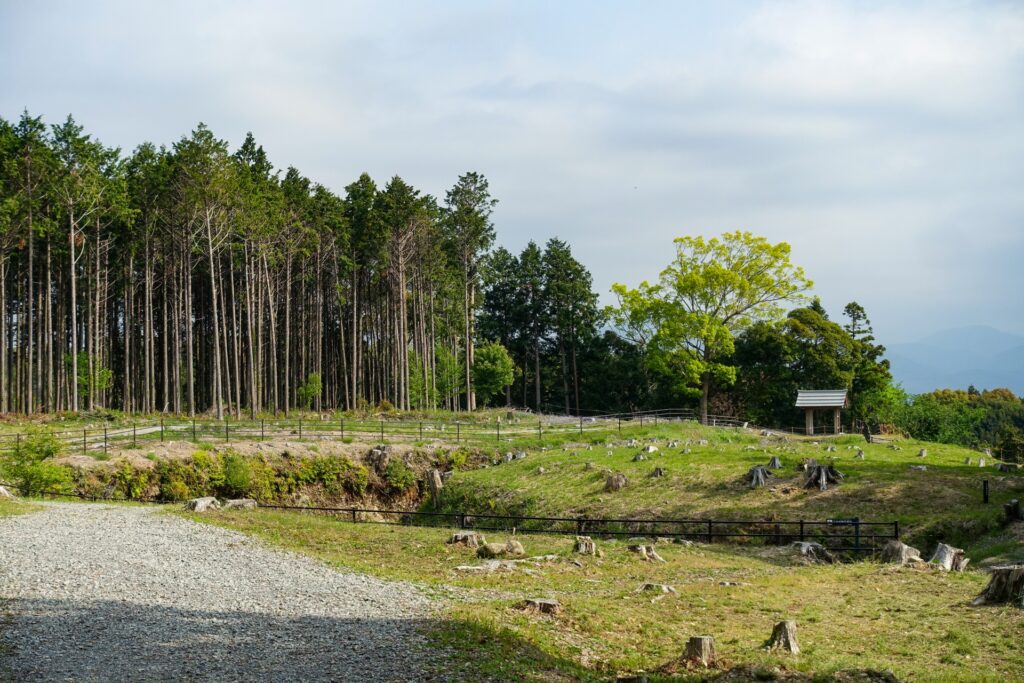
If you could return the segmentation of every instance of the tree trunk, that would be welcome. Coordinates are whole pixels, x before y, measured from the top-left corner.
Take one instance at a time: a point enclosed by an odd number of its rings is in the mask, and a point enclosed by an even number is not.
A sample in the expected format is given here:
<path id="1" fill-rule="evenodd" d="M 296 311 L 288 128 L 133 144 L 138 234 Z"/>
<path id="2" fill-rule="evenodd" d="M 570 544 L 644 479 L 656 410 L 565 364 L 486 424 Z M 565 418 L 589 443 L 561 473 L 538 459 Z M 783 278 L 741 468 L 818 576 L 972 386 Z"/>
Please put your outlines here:
<path id="1" fill-rule="evenodd" d="M 989 583 L 986 587 L 972 602 L 972 606 L 1008 603 L 1024 609 L 1024 564 L 1017 564 L 992 567 Z"/>
<path id="2" fill-rule="evenodd" d="M 777 623 L 774 628 L 768 644 L 769 650 L 776 650 L 780 649 L 788 652 L 792 654 L 799 654 L 800 650 L 797 639 L 797 626 L 795 621 L 791 620 L 785 620 Z"/>
<path id="3" fill-rule="evenodd" d="M 697 636 L 690 638 L 686 646 L 684 658 L 688 661 L 708 667 L 714 666 L 716 662 L 716 656 L 714 643 L 714 639 L 710 636 Z"/>

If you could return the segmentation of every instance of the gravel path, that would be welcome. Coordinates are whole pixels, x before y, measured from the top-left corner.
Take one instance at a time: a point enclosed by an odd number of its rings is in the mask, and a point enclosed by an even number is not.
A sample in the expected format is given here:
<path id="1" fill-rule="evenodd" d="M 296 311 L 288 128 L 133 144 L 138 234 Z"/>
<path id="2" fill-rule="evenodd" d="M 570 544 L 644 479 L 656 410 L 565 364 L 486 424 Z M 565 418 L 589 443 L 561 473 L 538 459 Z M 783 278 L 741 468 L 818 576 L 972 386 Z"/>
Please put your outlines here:
<path id="1" fill-rule="evenodd" d="M 237 532 L 192 522 L 148 507 L 48 503 L 40 512 L 0 519 L 0 598 L 11 619 L 0 623 L 0 678 L 31 681 L 253 681 L 406 681 L 425 678 L 415 665 L 424 660 L 425 646 L 419 628 L 431 619 L 431 602 L 412 586 L 334 570 L 314 560 L 271 549 Z"/>

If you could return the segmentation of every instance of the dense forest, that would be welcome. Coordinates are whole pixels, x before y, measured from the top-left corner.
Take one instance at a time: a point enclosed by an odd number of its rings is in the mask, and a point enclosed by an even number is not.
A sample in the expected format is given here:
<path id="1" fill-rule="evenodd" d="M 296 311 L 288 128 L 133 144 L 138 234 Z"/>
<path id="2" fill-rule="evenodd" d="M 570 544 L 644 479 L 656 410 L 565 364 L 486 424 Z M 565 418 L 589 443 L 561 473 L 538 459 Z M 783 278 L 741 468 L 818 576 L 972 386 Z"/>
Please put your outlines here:
<path id="1" fill-rule="evenodd" d="M 837 323 L 809 293 L 812 283 L 789 260 L 788 244 L 772 245 L 747 233 L 676 240 L 676 257 L 654 285 L 615 286 L 618 306 L 600 307 L 590 274 L 563 240 L 529 243 L 518 255 L 497 246 L 488 179 L 472 171 L 457 178 L 441 199 L 424 193 L 397 176 L 380 185 L 364 173 L 338 194 L 291 167 L 279 171 L 250 133 L 236 151 L 202 124 L 168 148 L 143 143 L 128 155 L 93 138 L 71 118 L 52 126 L 26 112 L 16 122 L 0 121 L 0 412 L 77 412 L 109 409 L 148 413 L 235 415 L 377 408 L 471 410 L 486 403 L 578 415 L 664 407 L 699 407 L 704 414 L 741 415 L 757 423 L 785 427 L 800 423 L 791 401 L 798 388 L 846 387 L 852 396 L 848 422 L 892 423 L 920 435 L 980 446 L 1019 441 L 1024 419 L 1021 401 L 1004 391 L 907 396 L 894 386 L 882 346 L 875 341 L 866 310 L 851 301 Z"/>

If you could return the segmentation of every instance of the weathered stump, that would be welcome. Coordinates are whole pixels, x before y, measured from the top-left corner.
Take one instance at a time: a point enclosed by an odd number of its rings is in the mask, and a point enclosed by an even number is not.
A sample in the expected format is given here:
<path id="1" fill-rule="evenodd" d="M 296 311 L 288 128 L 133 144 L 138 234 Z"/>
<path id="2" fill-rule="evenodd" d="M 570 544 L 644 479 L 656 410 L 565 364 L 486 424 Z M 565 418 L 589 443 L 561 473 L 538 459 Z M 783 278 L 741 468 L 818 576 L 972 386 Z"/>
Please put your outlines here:
<path id="1" fill-rule="evenodd" d="M 843 478 L 843 474 L 838 471 L 831 465 L 820 465 L 815 463 L 808 468 L 807 477 L 804 484 L 805 488 L 817 488 L 822 491 L 826 491 L 830 484 L 834 485 L 838 485 Z"/>
<path id="2" fill-rule="evenodd" d="M 627 547 L 629 551 L 639 554 L 644 561 L 655 562 L 653 561 L 666 562 L 655 550 L 653 546 L 647 545 L 631 545 Z"/>
<path id="3" fill-rule="evenodd" d="M 759 488 L 767 485 L 767 481 L 772 475 L 770 471 L 764 466 L 758 465 L 750 469 L 746 476 L 746 481 L 750 488 Z"/>
<path id="4" fill-rule="evenodd" d="M 793 654 L 799 654 L 800 650 L 797 639 L 797 626 L 795 620 L 787 620 L 776 623 L 768 643 L 769 650 L 784 650 Z"/>
<path id="5" fill-rule="evenodd" d="M 855 458 L 859 460 L 864 460 L 865 458 L 865 454 L 863 450 L 859 448 L 858 447 L 856 454 L 855 453 Z"/>
<path id="6" fill-rule="evenodd" d="M 782 464 L 780 458 L 777 456 L 773 456 L 770 460 L 768 464 L 766 465 L 767 469 L 772 470 L 778 469 L 782 468 Z"/>
<path id="7" fill-rule="evenodd" d="M 0 485 L 0 499 L 14 500 L 18 497 L 13 493 L 6 487 Z"/>
<path id="8" fill-rule="evenodd" d="M 946 571 L 955 571 L 960 572 L 964 571 L 969 561 L 965 555 L 963 550 L 940 542 L 929 564 L 933 564 Z"/>
<path id="9" fill-rule="evenodd" d="M 709 636 L 696 636 L 690 638 L 686 646 L 684 657 L 688 662 L 697 663 L 703 666 L 708 667 L 714 666 L 716 661 L 716 656 L 713 637 Z"/>
<path id="10" fill-rule="evenodd" d="M 885 563 L 893 563 L 902 566 L 924 562 L 920 555 L 920 551 L 893 538 L 884 545 L 881 552 L 881 560 Z"/>
<path id="11" fill-rule="evenodd" d="M 1004 514 L 1007 522 L 1012 522 L 1021 521 L 1023 520 L 1020 502 L 1018 499 L 1013 499 L 1003 505 Z"/>
<path id="12" fill-rule="evenodd" d="M 921 448 L 918 453 L 918 457 L 922 458 L 927 457 L 927 449 L 925 448 Z"/>
<path id="13" fill-rule="evenodd" d="M 652 471 L 650 475 L 653 478 L 657 478 L 662 477 L 666 475 L 666 470 L 661 467 L 655 467 Z"/>
<path id="14" fill-rule="evenodd" d="M 427 472 L 427 482 L 432 502 L 436 508 L 440 502 L 440 494 L 444 485 L 439 469 L 433 468 Z"/>
<path id="15" fill-rule="evenodd" d="M 606 479 L 604 490 L 607 492 L 616 492 L 621 490 L 628 485 L 628 480 L 624 474 L 620 473 L 610 473 Z"/>
<path id="16" fill-rule="evenodd" d="M 446 544 L 455 545 L 463 545 L 470 548 L 476 548 L 486 543 L 484 536 L 478 532 L 474 531 L 459 531 L 452 534 Z"/>
<path id="17" fill-rule="evenodd" d="M 1011 473 L 1017 471 L 1019 465 L 1012 463 L 999 463 L 997 466 L 997 471 Z"/>
<path id="18" fill-rule="evenodd" d="M 990 580 L 986 588 L 971 602 L 973 606 L 1008 603 L 1024 609 L 1024 564 L 992 566 Z"/>
<path id="19" fill-rule="evenodd" d="M 644 583 L 638 588 L 636 592 L 653 592 L 665 594 L 675 594 L 676 592 L 675 588 L 671 585 L 650 583 Z"/>
<path id="20" fill-rule="evenodd" d="M 798 552 L 801 556 L 814 563 L 834 563 L 834 557 L 825 547 L 818 543 L 814 542 L 806 542 L 796 541 L 791 544 L 791 547 Z"/>
<path id="21" fill-rule="evenodd" d="M 481 558 L 487 559 L 500 557 L 506 554 L 506 548 L 504 544 L 498 543 L 482 543 L 477 549 L 477 556 Z"/>
<path id="22" fill-rule="evenodd" d="M 596 555 L 597 551 L 596 545 L 590 536 L 576 536 L 574 548 L 574 552 L 579 554 Z"/>
<path id="23" fill-rule="evenodd" d="M 634 456 L 632 460 L 634 461 L 632 462 L 641 462 L 647 460 L 647 456 L 642 453 L 639 453 Z"/>
<path id="24" fill-rule="evenodd" d="M 549 599 L 526 599 L 522 604 L 522 608 L 528 610 L 551 615 L 556 615 L 561 613 L 562 609 L 561 605 L 557 600 Z"/>

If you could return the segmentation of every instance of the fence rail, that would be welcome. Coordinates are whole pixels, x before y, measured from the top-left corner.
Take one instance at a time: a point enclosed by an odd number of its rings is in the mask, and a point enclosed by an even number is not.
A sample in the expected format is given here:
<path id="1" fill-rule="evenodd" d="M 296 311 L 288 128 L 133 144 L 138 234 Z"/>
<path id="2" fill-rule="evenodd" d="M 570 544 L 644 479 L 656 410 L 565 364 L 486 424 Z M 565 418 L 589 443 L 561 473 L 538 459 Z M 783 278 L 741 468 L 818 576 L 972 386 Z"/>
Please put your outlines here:
<path id="1" fill-rule="evenodd" d="M 115 447 L 133 447 L 170 440 L 203 441 L 261 441 L 284 438 L 303 440 L 427 440 L 441 438 L 458 443 L 471 441 L 514 444 L 520 442 L 543 444 L 545 436 L 585 436 L 586 432 L 616 430 L 633 425 L 654 426 L 668 422 L 697 421 L 698 417 L 692 410 L 658 410 L 632 413 L 610 414 L 597 417 L 532 417 L 522 414 L 506 422 L 403 420 L 363 420 L 338 417 L 311 419 L 212 420 L 206 419 L 148 421 L 125 426 L 42 431 L 63 443 L 69 451 L 86 454 Z M 21 432 L 0 434 L 0 450 L 16 450 L 32 434 Z M 708 425 L 739 428 L 748 424 L 739 418 L 712 415 L 708 417 Z"/>
<path id="2" fill-rule="evenodd" d="M 899 521 L 867 521 L 854 518 L 819 520 L 769 520 L 601 518 L 480 514 L 469 512 L 402 510 L 350 507 L 280 505 L 267 503 L 259 506 L 267 509 L 333 515 L 351 522 L 424 527 L 438 527 L 485 531 L 498 531 L 533 534 L 587 535 L 601 537 L 650 537 L 675 538 L 709 543 L 724 541 L 741 544 L 782 545 L 797 541 L 815 541 L 835 552 L 876 553 L 886 541 L 900 538 Z M 99 502 L 109 501 L 166 504 L 166 501 L 105 497 L 62 491 L 43 491 L 42 496 L 67 497 Z M 0 482 L 4 486 L 18 491 L 17 485 Z"/>

